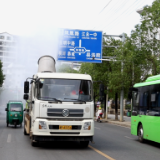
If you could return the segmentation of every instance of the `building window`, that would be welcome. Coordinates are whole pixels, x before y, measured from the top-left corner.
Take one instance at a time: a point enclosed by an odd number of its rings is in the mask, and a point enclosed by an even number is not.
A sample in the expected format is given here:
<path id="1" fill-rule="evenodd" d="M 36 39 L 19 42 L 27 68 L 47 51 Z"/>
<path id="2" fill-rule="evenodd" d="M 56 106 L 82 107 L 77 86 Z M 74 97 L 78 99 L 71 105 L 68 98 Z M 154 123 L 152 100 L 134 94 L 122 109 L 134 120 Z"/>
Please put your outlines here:
<path id="1" fill-rule="evenodd" d="M 3 45 L 3 43 L 4 42 L 0 41 L 0 45 Z"/>
<path id="2" fill-rule="evenodd" d="M 0 52 L 0 56 L 3 56 L 3 52 Z"/>
<path id="3" fill-rule="evenodd" d="M 0 47 L 0 50 L 3 50 L 3 47 Z"/>
<path id="4" fill-rule="evenodd" d="M 0 39 L 4 39 L 5 37 L 4 36 L 0 36 Z"/>

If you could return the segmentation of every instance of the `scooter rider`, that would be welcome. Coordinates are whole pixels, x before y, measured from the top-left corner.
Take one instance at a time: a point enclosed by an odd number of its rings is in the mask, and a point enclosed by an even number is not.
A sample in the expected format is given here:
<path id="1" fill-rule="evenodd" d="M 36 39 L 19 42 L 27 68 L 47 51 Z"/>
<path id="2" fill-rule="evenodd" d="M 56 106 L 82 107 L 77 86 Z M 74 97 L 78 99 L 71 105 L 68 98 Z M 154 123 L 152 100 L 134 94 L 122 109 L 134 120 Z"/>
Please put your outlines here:
<path id="1" fill-rule="evenodd" d="M 100 114 L 102 116 L 103 112 L 102 113 L 102 108 L 100 106 L 98 110 L 96 113 L 96 117 L 97 121 L 101 120 L 99 119 L 102 118 L 101 116 L 100 118 Z"/>

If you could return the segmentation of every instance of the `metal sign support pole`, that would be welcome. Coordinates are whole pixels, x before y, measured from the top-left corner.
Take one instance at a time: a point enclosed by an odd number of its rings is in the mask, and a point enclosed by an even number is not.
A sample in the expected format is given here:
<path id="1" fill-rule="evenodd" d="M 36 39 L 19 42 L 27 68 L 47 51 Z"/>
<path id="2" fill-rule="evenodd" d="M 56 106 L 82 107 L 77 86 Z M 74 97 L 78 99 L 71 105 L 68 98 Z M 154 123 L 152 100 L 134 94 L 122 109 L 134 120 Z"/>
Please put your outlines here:
<path id="1" fill-rule="evenodd" d="M 122 123 L 123 119 L 123 107 L 124 93 L 123 84 L 122 82 L 122 87 L 120 95 L 120 120 Z M 121 38 L 123 43 L 124 43 L 125 39 L 125 34 L 124 33 L 121 35 L 102 35 L 105 37 L 120 37 Z M 112 58 L 105 57 L 109 59 L 102 59 L 100 60 L 109 61 L 117 61 L 114 59 L 115 57 L 111 59 Z M 123 75 L 123 60 L 121 63 L 121 71 Z M 108 108 L 106 107 L 106 120 L 108 117 Z M 104 45 L 104 47 L 118 47 L 116 46 L 110 46 Z M 106 103 L 108 103 L 108 97 L 106 97 Z M 107 94 L 106 96 L 108 96 Z M 107 106 L 109 105 L 105 105 Z"/>
<path id="2" fill-rule="evenodd" d="M 122 82 L 122 87 L 120 95 L 120 121 L 123 122 L 123 105 L 124 107 L 123 102 L 124 98 L 124 94 L 123 81 Z M 122 37 L 122 41 L 124 44 L 125 39 L 125 35 L 123 32 Z M 123 60 L 121 63 L 121 72 L 123 75 Z"/>
<path id="3" fill-rule="evenodd" d="M 106 95 L 106 116 L 105 118 L 107 121 L 108 117 L 108 92 Z"/>

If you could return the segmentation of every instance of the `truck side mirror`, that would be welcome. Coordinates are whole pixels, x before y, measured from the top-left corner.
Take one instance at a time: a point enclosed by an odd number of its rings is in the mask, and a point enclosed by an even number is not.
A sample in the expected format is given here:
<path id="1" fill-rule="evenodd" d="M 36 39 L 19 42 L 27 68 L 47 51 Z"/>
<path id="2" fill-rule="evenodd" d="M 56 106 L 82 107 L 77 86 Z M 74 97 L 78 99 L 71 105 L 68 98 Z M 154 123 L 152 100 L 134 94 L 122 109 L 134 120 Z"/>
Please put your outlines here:
<path id="1" fill-rule="evenodd" d="M 7 107 L 6 109 L 5 107 L 5 111 L 8 111 Z"/>
<path id="2" fill-rule="evenodd" d="M 39 88 L 41 89 L 43 87 L 43 83 L 39 81 Z"/>
<path id="3" fill-rule="evenodd" d="M 28 94 L 24 94 L 23 99 L 28 100 L 29 98 Z"/>
<path id="4" fill-rule="evenodd" d="M 24 83 L 24 93 L 29 93 L 29 83 L 30 82 L 26 81 Z"/>

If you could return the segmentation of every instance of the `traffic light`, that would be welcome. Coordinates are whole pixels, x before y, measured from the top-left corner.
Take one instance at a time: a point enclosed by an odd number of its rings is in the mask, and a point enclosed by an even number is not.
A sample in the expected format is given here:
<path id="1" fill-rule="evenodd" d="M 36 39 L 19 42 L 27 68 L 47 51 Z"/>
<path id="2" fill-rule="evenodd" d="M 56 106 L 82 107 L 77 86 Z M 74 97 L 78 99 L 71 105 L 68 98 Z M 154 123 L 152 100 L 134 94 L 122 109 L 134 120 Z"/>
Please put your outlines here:
<path id="1" fill-rule="evenodd" d="M 104 85 L 102 84 L 100 84 L 99 89 L 99 94 L 101 103 L 104 99 Z"/>
<path id="2" fill-rule="evenodd" d="M 100 97 L 103 97 L 104 95 L 104 86 L 105 85 L 101 84 L 100 83 L 99 92 Z"/>

